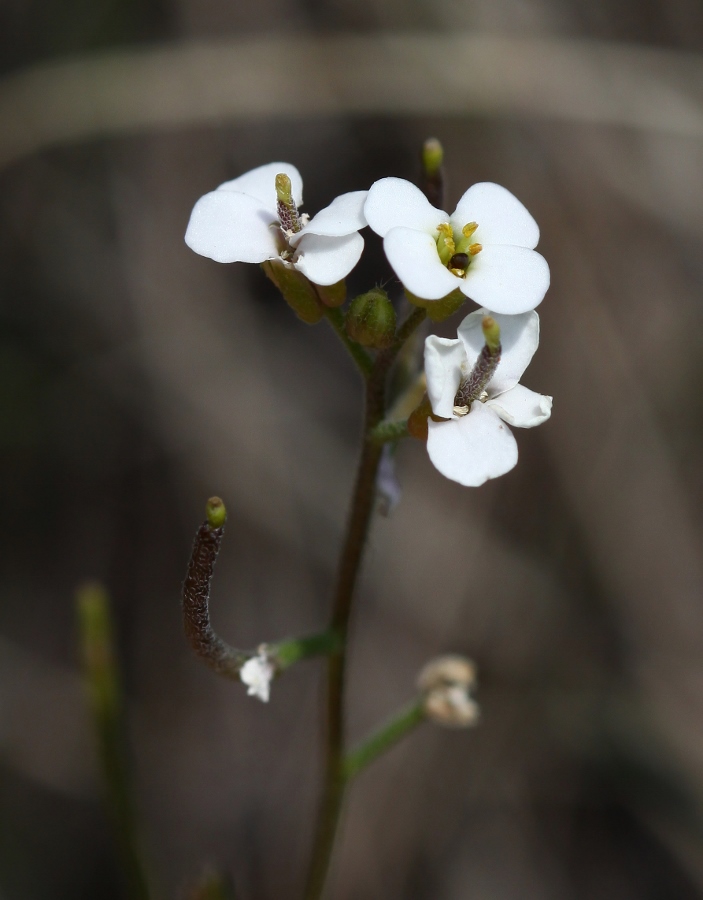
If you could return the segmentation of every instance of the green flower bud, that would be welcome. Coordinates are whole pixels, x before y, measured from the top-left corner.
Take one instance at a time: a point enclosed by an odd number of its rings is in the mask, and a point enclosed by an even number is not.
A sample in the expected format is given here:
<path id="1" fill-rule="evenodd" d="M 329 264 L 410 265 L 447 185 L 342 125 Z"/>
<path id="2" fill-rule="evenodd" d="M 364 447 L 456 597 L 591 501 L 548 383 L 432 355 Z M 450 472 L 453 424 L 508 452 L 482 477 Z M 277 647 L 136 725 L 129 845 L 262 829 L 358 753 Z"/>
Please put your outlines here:
<path id="1" fill-rule="evenodd" d="M 421 153 L 421 179 L 420 186 L 432 205 L 438 208 L 443 208 L 444 197 L 443 149 L 441 143 L 435 138 L 429 138 L 423 145 Z"/>
<path id="2" fill-rule="evenodd" d="M 326 306 L 332 308 L 342 306 L 346 299 L 346 282 L 342 280 L 334 284 L 325 286 L 317 285 L 317 292 L 319 297 Z"/>
<path id="3" fill-rule="evenodd" d="M 280 291 L 286 301 L 300 319 L 308 324 L 316 324 L 324 316 L 324 308 L 321 303 L 314 287 L 302 273 L 278 260 L 270 260 L 262 264 L 264 272 Z"/>
<path id="4" fill-rule="evenodd" d="M 443 148 L 439 140 L 435 138 L 429 138 L 424 142 L 422 150 L 422 164 L 424 172 L 429 176 L 434 176 L 439 170 L 443 163 Z"/>
<path id="5" fill-rule="evenodd" d="M 206 507 L 206 516 L 209 527 L 215 529 L 222 527 L 226 520 L 226 509 L 222 500 L 218 497 L 211 497 L 208 501 Z"/>
<path id="6" fill-rule="evenodd" d="M 355 298 L 352 302 L 347 313 L 346 322 L 347 333 L 355 340 L 364 346 L 379 349 L 387 348 L 392 344 L 395 337 L 396 323 L 396 313 L 385 291 L 380 288 L 375 288 L 370 291 Z"/>
<path id="7" fill-rule="evenodd" d="M 450 316 L 457 312 L 466 301 L 466 296 L 457 288 L 445 297 L 437 300 L 427 300 L 416 296 L 412 294 L 406 289 L 405 294 L 409 302 L 414 305 L 426 309 L 428 318 L 432 321 L 436 323 L 442 322 Z"/>

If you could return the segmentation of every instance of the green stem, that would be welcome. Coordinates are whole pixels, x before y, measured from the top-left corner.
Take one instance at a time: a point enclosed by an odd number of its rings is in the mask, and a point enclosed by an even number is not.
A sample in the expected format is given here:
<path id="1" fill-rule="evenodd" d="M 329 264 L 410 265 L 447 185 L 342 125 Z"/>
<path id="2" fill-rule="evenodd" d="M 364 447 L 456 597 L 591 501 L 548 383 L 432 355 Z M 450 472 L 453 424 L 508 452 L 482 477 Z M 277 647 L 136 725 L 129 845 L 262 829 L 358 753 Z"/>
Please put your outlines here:
<path id="1" fill-rule="evenodd" d="M 397 441 L 409 436 L 408 425 L 407 420 L 395 421 L 383 420 L 368 434 L 369 440 L 376 444 L 382 444 Z"/>
<path id="2" fill-rule="evenodd" d="M 375 500 L 376 475 L 382 452 L 382 445 L 375 444 L 366 437 L 382 422 L 385 412 L 385 388 L 387 374 L 404 343 L 425 318 L 425 310 L 416 307 L 403 323 L 392 346 L 378 354 L 367 376 L 362 450 L 359 462 L 348 524 L 340 558 L 330 630 L 340 636 L 339 649 L 330 655 L 328 662 L 327 703 L 327 723 L 324 784 L 305 896 L 306 900 L 319 900 L 325 888 L 343 804 L 346 783 L 344 742 L 345 722 L 344 699 L 348 632 L 354 594 Z M 333 324 L 342 322 L 341 314 L 333 308 L 327 318 Z"/>
<path id="3" fill-rule="evenodd" d="M 127 757 L 123 701 L 114 646 L 113 627 L 107 595 L 101 585 L 87 585 L 78 592 L 77 603 L 84 672 L 89 692 L 108 807 L 121 857 L 129 900 L 148 900 L 150 893 L 139 844 L 136 812 Z"/>
<path id="4" fill-rule="evenodd" d="M 268 654 L 279 670 L 284 670 L 300 660 L 322 655 L 328 655 L 337 651 L 340 646 L 340 636 L 337 632 L 331 630 L 320 633 L 298 638 L 289 639 L 267 647 Z"/>
<path id="5" fill-rule="evenodd" d="M 414 307 L 412 311 L 401 325 L 396 334 L 396 338 L 391 350 L 394 350 L 394 357 L 407 340 L 419 326 L 427 317 L 427 310 L 420 307 Z"/>
<path id="6" fill-rule="evenodd" d="M 344 774 L 347 781 L 354 777 L 372 762 L 425 720 L 425 712 L 421 701 L 415 700 L 399 711 L 389 720 L 346 756 L 344 766 Z"/>
<path id="7" fill-rule="evenodd" d="M 350 338 L 346 331 L 344 323 L 344 313 L 337 307 L 332 308 L 325 307 L 324 315 L 339 338 L 346 348 L 356 365 L 362 375 L 366 378 L 370 377 L 373 368 L 374 362 L 372 358 L 362 346 Z"/>

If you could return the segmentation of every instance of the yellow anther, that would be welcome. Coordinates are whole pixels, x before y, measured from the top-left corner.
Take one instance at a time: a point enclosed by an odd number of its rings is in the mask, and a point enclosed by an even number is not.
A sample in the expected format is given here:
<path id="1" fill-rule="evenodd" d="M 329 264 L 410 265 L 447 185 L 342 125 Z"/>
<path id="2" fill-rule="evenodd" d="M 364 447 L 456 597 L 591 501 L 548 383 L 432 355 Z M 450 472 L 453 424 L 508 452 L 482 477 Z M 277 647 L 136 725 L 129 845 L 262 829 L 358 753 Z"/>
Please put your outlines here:
<path id="1" fill-rule="evenodd" d="M 440 236 L 437 241 L 442 240 L 446 246 L 452 250 L 452 254 L 455 250 L 455 245 L 453 232 L 450 223 L 443 223 L 437 226 L 437 231 L 439 232 Z"/>
<path id="2" fill-rule="evenodd" d="M 456 251 L 453 232 L 450 223 L 441 223 L 436 227 L 439 234 L 437 240 L 438 253 L 443 264 L 447 265 Z"/>
<path id="3" fill-rule="evenodd" d="M 465 237 L 470 238 L 478 228 L 478 223 L 474 222 L 470 222 L 463 227 L 462 233 Z"/>
<path id="4" fill-rule="evenodd" d="M 450 268 L 449 271 L 457 277 L 463 278 L 466 276 L 466 272 L 464 269 L 456 268 Z"/>
<path id="5" fill-rule="evenodd" d="M 481 244 L 477 243 L 474 243 L 469 246 L 468 251 L 467 251 L 469 255 L 473 256 L 479 253 L 483 248 Z"/>

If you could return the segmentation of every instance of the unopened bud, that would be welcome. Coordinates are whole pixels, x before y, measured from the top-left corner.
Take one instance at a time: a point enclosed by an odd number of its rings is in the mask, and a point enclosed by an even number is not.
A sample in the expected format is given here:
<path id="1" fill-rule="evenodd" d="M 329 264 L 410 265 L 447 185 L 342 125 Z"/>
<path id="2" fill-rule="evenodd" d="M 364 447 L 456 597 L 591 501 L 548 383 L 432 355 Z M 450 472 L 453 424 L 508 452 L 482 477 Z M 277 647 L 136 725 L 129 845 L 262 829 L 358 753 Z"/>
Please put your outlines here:
<path id="1" fill-rule="evenodd" d="M 396 312 L 385 291 L 380 288 L 375 288 L 370 291 L 355 298 L 352 302 L 347 313 L 346 322 L 347 333 L 355 340 L 364 346 L 379 349 L 387 348 L 392 344 L 395 337 L 396 323 Z"/>
<path id="2" fill-rule="evenodd" d="M 444 155 L 441 143 L 435 138 L 429 138 L 423 145 L 421 153 L 421 161 L 422 171 L 421 186 L 430 203 L 437 208 L 442 208 L 444 200 L 444 186 L 443 159 Z"/>
<path id="3" fill-rule="evenodd" d="M 439 140 L 435 138 L 429 138 L 424 143 L 422 149 L 422 163 L 424 172 L 431 176 L 436 174 L 443 164 L 443 159 L 444 155 L 443 148 Z"/>
<path id="4" fill-rule="evenodd" d="M 277 260 L 270 260 L 262 264 L 264 272 L 279 290 L 288 304 L 302 321 L 308 324 L 316 324 L 324 316 L 324 308 L 319 299 L 314 287 L 304 275 L 291 266 Z"/>
<path id="5" fill-rule="evenodd" d="M 418 678 L 418 687 L 422 696 L 424 711 L 428 718 L 441 725 L 449 727 L 468 727 L 476 722 L 479 714 L 478 706 L 470 696 L 470 692 L 476 685 L 476 673 L 474 664 L 463 656 L 447 655 L 431 661 L 422 670 Z"/>
<path id="6" fill-rule="evenodd" d="M 222 500 L 218 497 L 211 497 L 208 501 L 206 507 L 206 516 L 208 524 L 211 529 L 221 528 L 225 524 L 226 518 L 226 509 Z"/>
<path id="7" fill-rule="evenodd" d="M 482 327 L 486 346 L 487 346 L 492 356 L 501 351 L 500 335 L 500 327 L 493 317 L 489 316 L 484 316 L 482 323 Z"/>
<path id="8" fill-rule="evenodd" d="M 317 292 L 319 297 L 326 306 L 333 308 L 343 305 L 346 299 L 346 282 L 342 280 L 330 285 L 317 285 Z"/>

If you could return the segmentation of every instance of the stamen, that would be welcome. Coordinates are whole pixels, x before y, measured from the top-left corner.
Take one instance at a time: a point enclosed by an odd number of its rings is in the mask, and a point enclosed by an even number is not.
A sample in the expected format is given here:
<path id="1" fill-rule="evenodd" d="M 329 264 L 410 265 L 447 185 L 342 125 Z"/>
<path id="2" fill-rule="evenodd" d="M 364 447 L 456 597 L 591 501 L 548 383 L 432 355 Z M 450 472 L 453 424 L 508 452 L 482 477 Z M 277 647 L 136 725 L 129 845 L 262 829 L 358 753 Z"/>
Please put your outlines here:
<path id="1" fill-rule="evenodd" d="M 462 233 L 466 238 L 470 238 L 478 228 L 478 223 L 474 222 L 466 224 L 462 230 Z"/>
<path id="2" fill-rule="evenodd" d="M 468 253 L 470 256 L 474 256 L 480 252 L 483 248 L 480 243 L 472 243 L 468 249 Z"/>
<path id="3" fill-rule="evenodd" d="M 451 259 L 456 251 L 453 233 L 449 223 L 442 223 L 436 227 L 439 234 L 437 240 L 437 246 L 440 259 L 445 266 L 449 264 Z"/>

